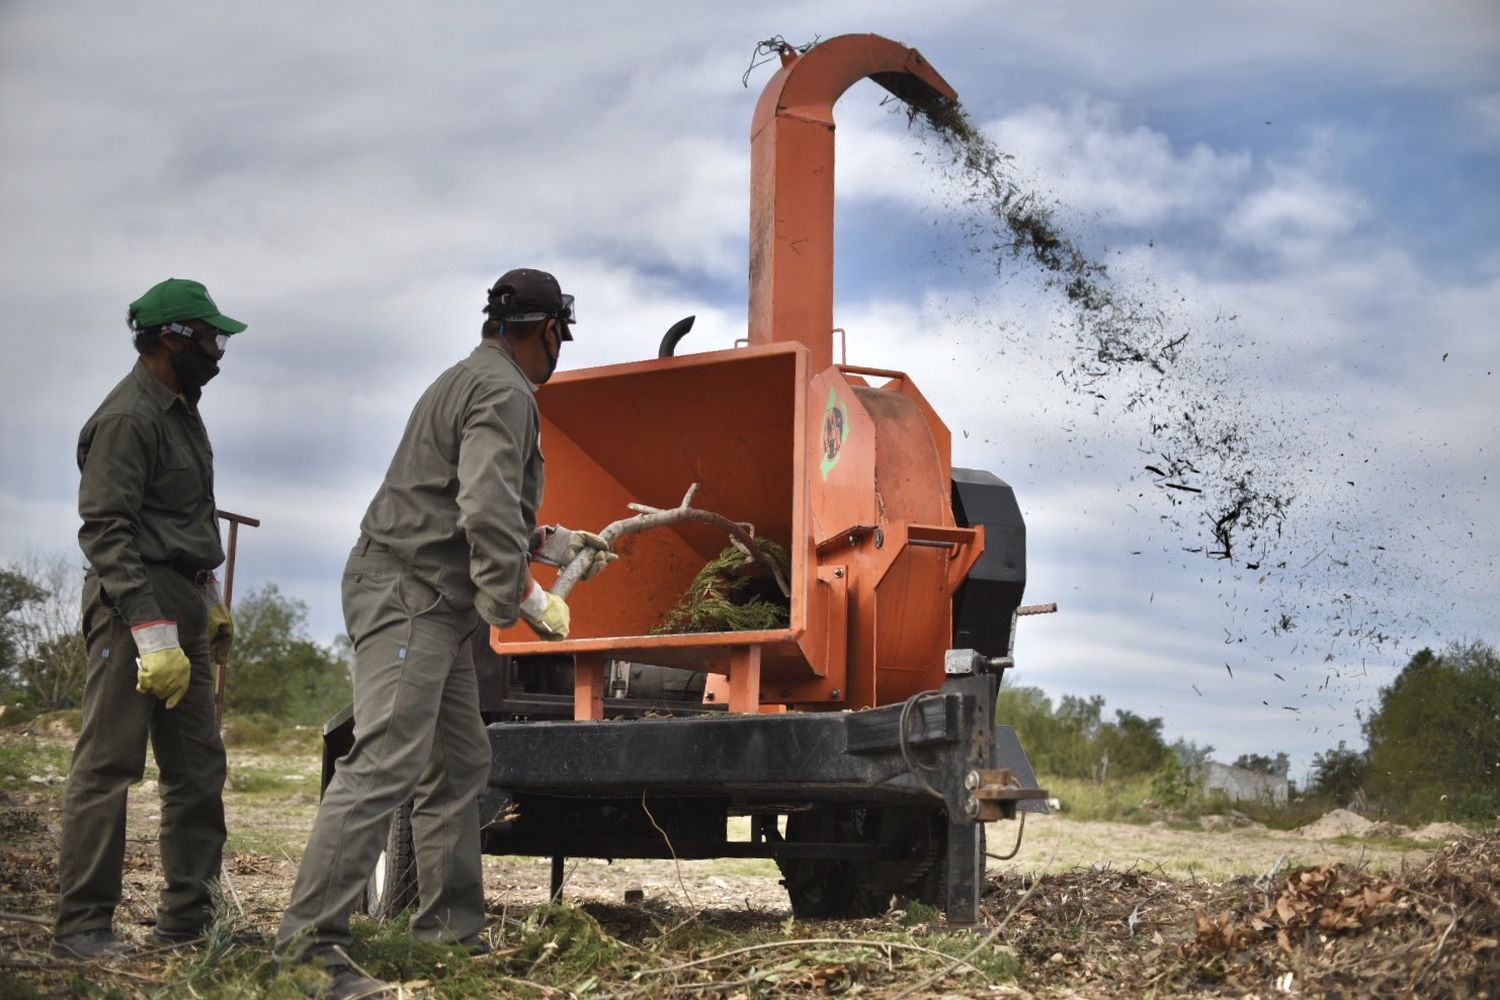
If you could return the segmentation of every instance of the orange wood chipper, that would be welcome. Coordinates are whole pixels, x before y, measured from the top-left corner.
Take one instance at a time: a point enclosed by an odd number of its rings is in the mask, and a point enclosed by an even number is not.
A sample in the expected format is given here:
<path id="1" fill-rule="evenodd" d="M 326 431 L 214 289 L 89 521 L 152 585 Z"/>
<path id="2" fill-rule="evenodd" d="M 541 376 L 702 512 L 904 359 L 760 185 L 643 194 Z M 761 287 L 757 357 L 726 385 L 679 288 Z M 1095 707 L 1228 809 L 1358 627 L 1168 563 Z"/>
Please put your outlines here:
<path id="1" fill-rule="evenodd" d="M 571 590 L 572 632 L 565 642 L 541 642 L 524 626 L 494 633 L 480 665 L 485 714 L 494 751 L 490 791 L 481 804 L 487 853 L 551 856 L 554 892 L 560 891 L 565 857 L 768 857 L 780 866 L 795 914 L 816 917 L 874 916 L 900 896 L 939 906 L 955 924 L 976 921 L 985 860 L 983 824 L 1045 806 L 1014 732 L 993 719 L 1001 672 L 1011 664 L 1013 632 L 1025 582 L 1025 526 L 1010 487 L 991 473 L 951 468 L 949 429 L 907 375 L 834 361 L 834 102 L 865 77 L 917 108 L 939 107 L 957 95 L 917 51 L 875 35 L 846 35 L 800 53 L 788 47 L 758 102 L 751 130 L 750 281 L 747 346 L 676 357 L 671 333 L 657 359 L 558 373 L 538 393 L 549 482 L 540 521 L 595 529 L 625 516 L 632 501 L 670 508 L 696 483 L 695 506 L 750 525 L 789 554 L 787 626 L 768 630 L 654 634 L 692 579 L 727 544 L 723 530 L 695 522 L 626 536 L 609 571 Z M 410 889 L 401 816 L 370 892 L 371 907 L 391 910 Z"/>

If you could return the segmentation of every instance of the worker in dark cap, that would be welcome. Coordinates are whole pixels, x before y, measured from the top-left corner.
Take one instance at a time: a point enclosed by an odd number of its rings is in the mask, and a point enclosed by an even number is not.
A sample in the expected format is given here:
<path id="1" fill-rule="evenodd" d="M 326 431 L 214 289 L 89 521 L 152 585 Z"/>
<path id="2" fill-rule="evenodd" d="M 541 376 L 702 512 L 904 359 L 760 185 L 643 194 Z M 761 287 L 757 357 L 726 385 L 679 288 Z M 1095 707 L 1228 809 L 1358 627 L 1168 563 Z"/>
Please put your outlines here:
<path id="1" fill-rule="evenodd" d="M 152 287 L 129 306 L 128 321 L 139 357 L 132 371 L 113 389 L 85 424 L 78 443 L 80 544 L 88 563 L 81 616 L 88 657 L 81 726 L 63 801 L 58 897 L 53 952 L 65 957 L 88 959 L 110 955 L 128 947 L 113 933 L 113 913 L 120 901 L 128 787 L 142 778 L 148 738 L 160 773 L 160 853 L 165 882 L 150 943 L 173 946 L 197 941 L 210 923 L 226 834 L 222 797 L 227 765 L 215 715 L 212 662 L 225 663 L 234 629 L 213 572 L 224 560 L 216 517 L 211 448 L 197 407 L 203 388 L 218 372 L 230 339 L 246 325 L 222 314 L 202 283 L 173 277 Z"/>
<path id="2" fill-rule="evenodd" d="M 524 619 L 542 638 L 565 639 L 571 622 L 567 605 L 534 582 L 528 567 L 532 559 L 563 565 L 587 551 L 591 576 L 614 557 L 600 535 L 535 524 L 543 488 L 540 419 L 533 388 L 549 381 L 575 318 L 574 303 L 548 272 L 521 268 L 506 273 L 489 289 L 479 347 L 436 379 L 418 400 L 382 483 L 365 514 L 341 584 L 345 619 L 354 650 L 354 744 L 326 788 L 275 945 L 281 961 L 320 964 L 333 978 L 330 996 L 364 995 L 383 986 L 364 977 L 348 958 L 350 914 L 376 864 L 394 811 L 410 799 L 420 901 L 409 926 L 414 938 L 482 949 L 484 915 L 478 798 L 487 783 L 491 753 L 478 711 L 478 691 L 469 638 L 481 622 L 502 628 Z"/>

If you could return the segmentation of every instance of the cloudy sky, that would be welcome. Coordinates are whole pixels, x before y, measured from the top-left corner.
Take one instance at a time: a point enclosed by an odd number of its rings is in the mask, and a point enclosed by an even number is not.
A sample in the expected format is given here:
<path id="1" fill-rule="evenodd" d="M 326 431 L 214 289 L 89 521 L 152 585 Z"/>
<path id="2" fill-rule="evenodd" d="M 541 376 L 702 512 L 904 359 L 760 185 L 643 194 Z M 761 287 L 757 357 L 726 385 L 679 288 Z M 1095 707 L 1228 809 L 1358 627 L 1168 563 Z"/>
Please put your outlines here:
<path id="1" fill-rule="evenodd" d="M 1018 680 L 1165 719 L 1167 735 L 1215 745 L 1218 757 L 1289 751 L 1298 777 L 1316 751 L 1359 738 L 1357 714 L 1416 648 L 1468 637 L 1497 640 L 1496 446 L 1500 444 L 1500 11 L 1491 0 L 1415 0 L 1360 7 L 1317 0 L 1234 2 L 642 3 L 613 5 L 484 3 L 0 4 L 0 302 L 7 363 L 0 372 L 0 561 L 74 546 L 77 429 L 131 362 L 124 305 L 169 274 L 204 280 L 226 312 L 249 323 L 205 398 L 222 506 L 263 518 L 242 537 L 237 593 L 271 582 L 308 603 L 315 638 L 341 632 L 336 579 L 414 397 L 473 343 L 484 288 L 512 265 L 547 267 L 578 297 L 582 317 L 566 368 L 650 357 L 666 326 L 691 312 L 699 321 L 681 351 L 728 348 L 745 329 L 749 118 L 772 65 L 748 69 L 756 42 L 779 34 L 794 43 L 871 30 L 921 49 L 1007 160 L 1004 178 L 1037 202 L 1160 332 L 1189 337 L 1164 375 L 1089 365 L 1067 304 L 1026 262 L 998 253 L 969 181 L 945 150 L 861 83 L 839 103 L 837 325 L 847 329 L 851 362 L 908 371 L 954 430 L 956 464 L 994 471 L 1013 484 L 1029 522 L 1030 601 L 1057 600 L 1061 613 L 1023 623 Z M 1233 560 L 1210 558 L 1223 485 L 1243 479 L 1286 505 L 1284 517 L 1238 537 Z M 1197 452 L 1181 476 L 1158 476 L 1186 412 L 1212 435 L 1235 432 L 1232 454 Z"/>

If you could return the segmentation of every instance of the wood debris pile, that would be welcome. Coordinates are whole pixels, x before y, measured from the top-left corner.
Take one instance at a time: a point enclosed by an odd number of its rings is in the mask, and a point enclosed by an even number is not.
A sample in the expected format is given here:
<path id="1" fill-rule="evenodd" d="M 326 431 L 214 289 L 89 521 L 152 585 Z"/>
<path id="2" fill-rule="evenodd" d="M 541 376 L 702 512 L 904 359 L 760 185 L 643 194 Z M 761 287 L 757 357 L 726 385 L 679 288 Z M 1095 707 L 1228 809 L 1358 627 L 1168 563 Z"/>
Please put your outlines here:
<path id="1" fill-rule="evenodd" d="M 1500 983 L 1500 829 L 1451 843 L 1421 868 L 1386 880 L 1336 864 L 1292 870 L 1269 889 L 1253 886 L 1238 908 L 1194 913 L 1194 939 L 1179 951 L 1183 959 L 1198 966 L 1205 976 L 1244 986 L 1269 981 L 1285 991 L 1320 994 L 1497 996 Z"/>
<path id="2" fill-rule="evenodd" d="M 1200 950 L 1234 952 L 1253 946 L 1272 935 L 1281 949 L 1290 954 L 1321 931 L 1360 931 L 1408 902 L 1396 900 L 1396 886 L 1376 878 L 1355 876 L 1350 880 L 1341 861 L 1326 865 L 1294 871 L 1286 878 L 1280 895 L 1256 913 L 1245 917 L 1227 909 L 1215 918 L 1198 912 L 1195 921 L 1196 947 Z"/>
<path id="3" fill-rule="evenodd" d="M 1451 996 L 1500 998 L 1500 826 L 1450 843 L 1419 868 L 1381 876 L 1337 864 L 1299 868 L 1262 878 L 1242 877 L 1218 884 L 1170 877 L 1160 870 L 1094 867 L 1038 877 L 1012 873 L 992 876 L 985 897 L 986 923 L 994 922 L 1016 906 L 999 941 L 1015 949 L 1022 961 L 1020 984 L 1038 996 L 1157 995 Z"/>

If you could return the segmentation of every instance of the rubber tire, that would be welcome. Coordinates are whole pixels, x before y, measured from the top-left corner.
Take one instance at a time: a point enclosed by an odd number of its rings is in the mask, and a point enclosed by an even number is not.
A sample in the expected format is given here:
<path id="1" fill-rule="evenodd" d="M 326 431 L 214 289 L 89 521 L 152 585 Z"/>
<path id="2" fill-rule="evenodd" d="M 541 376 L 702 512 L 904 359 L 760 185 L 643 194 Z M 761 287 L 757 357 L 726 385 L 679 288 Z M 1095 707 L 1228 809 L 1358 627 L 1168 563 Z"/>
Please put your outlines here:
<path id="1" fill-rule="evenodd" d="M 915 900 L 935 907 L 940 911 L 947 911 L 947 891 L 946 820 L 940 816 L 935 820 L 935 847 L 937 858 L 930 868 L 898 894 L 898 901 Z M 980 881 L 982 886 L 988 872 L 987 840 L 987 829 L 981 824 L 980 831 Z"/>
<path id="2" fill-rule="evenodd" d="M 411 819 L 412 804 L 409 802 L 397 809 L 391 820 L 385 847 L 367 881 L 363 908 L 372 919 L 382 922 L 389 921 L 418 901 L 418 882 Z"/>
<path id="3" fill-rule="evenodd" d="M 889 909 L 893 893 L 870 884 L 866 865 L 850 860 L 786 858 L 777 860 L 795 917 L 810 919 L 858 919 L 881 916 Z M 862 843 L 866 810 L 832 807 L 825 807 L 788 815 L 786 840 L 790 842 L 835 843 Z"/>

